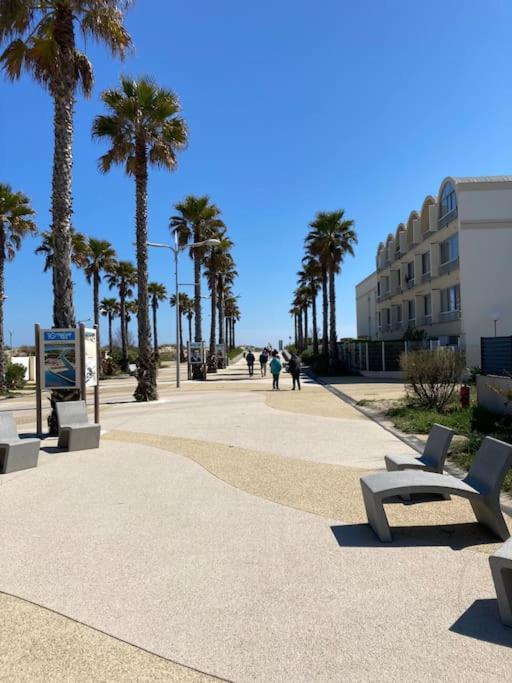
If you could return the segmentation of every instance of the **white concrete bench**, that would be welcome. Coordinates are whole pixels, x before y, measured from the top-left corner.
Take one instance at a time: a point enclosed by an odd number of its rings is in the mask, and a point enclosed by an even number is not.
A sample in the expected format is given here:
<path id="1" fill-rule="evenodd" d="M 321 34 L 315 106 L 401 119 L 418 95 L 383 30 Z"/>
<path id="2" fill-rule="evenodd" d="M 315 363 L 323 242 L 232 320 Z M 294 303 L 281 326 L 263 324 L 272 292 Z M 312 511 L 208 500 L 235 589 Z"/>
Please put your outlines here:
<path id="1" fill-rule="evenodd" d="M 454 434 L 453 430 L 438 424 L 434 424 L 429 434 L 423 453 L 420 457 L 416 457 L 405 454 L 394 454 L 385 456 L 386 469 L 389 471 L 395 471 L 409 469 L 415 469 L 433 472 L 442 473 L 443 471 L 449 448 Z"/>
<path id="2" fill-rule="evenodd" d="M 59 426 L 58 446 L 69 451 L 74 451 L 88 449 L 98 448 L 100 439 L 101 427 L 99 424 L 89 423 L 85 401 L 65 401 L 56 403 L 56 408 Z"/>
<path id="3" fill-rule="evenodd" d="M 477 520 L 503 540 L 507 540 L 510 534 L 500 507 L 500 491 L 505 477 L 512 464 L 512 445 L 490 437 L 486 437 L 474 458 L 467 476 L 462 481 L 450 475 L 414 470 L 395 471 L 368 475 L 361 478 L 362 493 L 369 524 L 382 542 L 390 542 L 392 537 L 384 507 L 384 503 L 391 498 L 423 494 L 457 495 L 467 498 L 470 502 Z"/>
<path id="4" fill-rule="evenodd" d="M 499 614 L 504 625 L 512 627 L 512 539 L 509 539 L 496 553 L 489 558 L 490 565 L 497 596 Z"/>
<path id="5" fill-rule="evenodd" d="M 40 447 L 40 440 L 35 438 L 27 439 L 20 439 L 17 433 L 16 425 L 14 417 L 11 413 L 0 413 L 0 473 L 5 474 L 30 468 L 37 466 Z"/>

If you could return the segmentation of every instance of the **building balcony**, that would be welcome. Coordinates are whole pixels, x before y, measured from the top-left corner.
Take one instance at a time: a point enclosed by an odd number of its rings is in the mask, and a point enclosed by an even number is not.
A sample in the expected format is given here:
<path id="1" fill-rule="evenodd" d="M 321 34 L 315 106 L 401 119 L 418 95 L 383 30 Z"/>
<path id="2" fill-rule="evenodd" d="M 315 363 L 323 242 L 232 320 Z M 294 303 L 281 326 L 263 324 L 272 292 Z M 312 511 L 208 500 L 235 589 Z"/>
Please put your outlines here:
<path id="1" fill-rule="evenodd" d="M 415 285 L 415 278 L 410 278 L 405 280 L 405 289 L 412 289 Z"/>
<path id="2" fill-rule="evenodd" d="M 430 315 L 426 315 L 420 318 L 419 318 L 418 322 L 419 326 L 428 326 L 432 325 L 432 316 Z"/>
<path id="3" fill-rule="evenodd" d="M 440 276 L 451 272 L 459 268 L 459 258 L 454 259 L 454 260 L 441 264 L 440 263 L 438 275 Z"/>
<path id="4" fill-rule="evenodd" d="M 421 276 L 421 282 L 423 283 L 430 282 L 431 280 L 431 273 L 429 272 L 427 273 L 423 273 Z"/>
<path id="5" fill-rule="evenodd" d="M 439 322 L 446 322 L 459 320 L 461 316 L 461 314 L 460 310 L 454 310 L 450 311 L 444 311 L 440 312 L 439 317 Z"/>

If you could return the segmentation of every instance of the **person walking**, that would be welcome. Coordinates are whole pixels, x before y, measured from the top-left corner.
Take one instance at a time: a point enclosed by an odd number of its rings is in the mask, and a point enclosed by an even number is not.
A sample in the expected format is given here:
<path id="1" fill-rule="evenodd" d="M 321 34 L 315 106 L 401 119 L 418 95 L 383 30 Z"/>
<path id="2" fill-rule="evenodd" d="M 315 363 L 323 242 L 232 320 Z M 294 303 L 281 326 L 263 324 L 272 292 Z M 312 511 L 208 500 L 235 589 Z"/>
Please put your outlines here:
<path id="1" fill-rule="evenodd" d="M 292 377 L 293 383 L 292 390 L 296 390 L 296 386 L 299 391 L 301 390 L 300 377 L 301 367 L 301 363 L 300 359 L 296 354 L 292 354 L 292 356 L 288 364 L 288 370 Z"/>
<path id="2" fill-rule="evenodd" d="M 248 365 L 249 376 L 253 376 L 254 372 L 254 369 L 255 357 L 251 349 L 246 356 L 247 367 Z"/>
<path id="3" fill-rule="evenodd" d="M 265 377 L 267 373 L 267 364 L 269 356 L 268 355 L 267 349 L 265 347 L 261 353 L 259 357 L 259 358 L 261 377 Z"/>
<path id="4" fill-rule="evenodd" d="M 270 369 L 272 374 L 273 380 L 272 390 L 279 390 L 279 379 L 280 373 L 282 369 L 282 364 L 278 354 L 275 350 L 272 355 L 272 359 L 270 362 Z"/>

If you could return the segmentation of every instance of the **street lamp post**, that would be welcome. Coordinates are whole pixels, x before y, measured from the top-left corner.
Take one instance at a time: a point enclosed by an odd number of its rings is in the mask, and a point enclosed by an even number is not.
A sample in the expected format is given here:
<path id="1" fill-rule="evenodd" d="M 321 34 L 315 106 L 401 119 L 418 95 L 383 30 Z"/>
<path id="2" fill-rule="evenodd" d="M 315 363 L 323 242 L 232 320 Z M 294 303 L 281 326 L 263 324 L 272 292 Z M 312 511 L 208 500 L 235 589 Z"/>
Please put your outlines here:
<path id="1" fill-rule="evenodd" d="M 162 243 L 147 242 L 147 246 L 169 249 L 172 253 L 174 258 L 175 274 L 175 297 L 176 319 L 176 387 L 180 388 L 180 367 L 181 341 L 179 331 L 180 314 L 179 293 L 179 256 L 180 252 L 187 248 L 195 249 L 200 247 L 215 246 L 221 243 L 219 239 L 210 239 L 195 243 L 180 246 L 178 242 L 178 236 L 177 231 L 174 231 L 174 238 L 175 242 L 174 246 Z"/>

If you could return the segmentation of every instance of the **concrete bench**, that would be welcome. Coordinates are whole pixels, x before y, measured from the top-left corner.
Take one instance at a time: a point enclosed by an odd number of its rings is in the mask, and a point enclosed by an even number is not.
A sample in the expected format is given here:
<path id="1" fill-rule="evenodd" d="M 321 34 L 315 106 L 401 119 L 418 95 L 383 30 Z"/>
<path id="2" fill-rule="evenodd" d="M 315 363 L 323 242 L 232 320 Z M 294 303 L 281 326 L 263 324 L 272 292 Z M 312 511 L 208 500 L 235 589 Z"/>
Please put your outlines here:
<path id="1" fill-rule="evenodd" d="M 493 579 L 496 591 L 498 604 L 499 614 L 504 625 L 512 627 L 512 539 L 510 539 L 493 555 L 489 559 Z"/>
<path id="2" fill-rule="evenodd" d="M 15 420 L 13 415 L 9 413 L 0 413 L 0 473 L 5 474 L 30 468 L 37 466 L 40 447 L 40 440 L 32 438 L 30 439 L 20 439 L 17 433 Z"/>
<path id="3" fill-rule="evenodd" d="M 502 483 L 512 463 L 512 445 L 490 437 L 486 437 L 474 458 L 467 476 L 462 481 L 450 475 L 414 470 L 395 471 L 368 475 L 361 479 L 362 494 L 369 524 L 382 542 L 390 542 L 392 538 L 384 507 L 384 503 L 391 498 L 423 494 L 457 495 L 469 499 L 476 519 L 503 540 L 507 540 L 510 534 L 502 513 L 499 500 Z"/>
<path id="4" fill-rule="evenodd" d="M 385 455 L 386 470 L 390 471 L 395 471 L 409 469 L 415 469 L 433 472 L 442 473 L 443 471 L 449 448 L 454 434 L 453 430 L 438 424 L 434 424 L 429 434 L 423 453 L 420 457 L 416 457 L 405 454 L 401 454 Z"/>
<path id="5" fill-rule="evenodd" d="M 56 403 L 56 408 L 59 426 L 58 446 L 69 451 L 74 451 L 88 449 L 98 448 L 100 439 L 101 427 L 99 424 L 89 423 L 85 401 L 65 401 Z"/>

